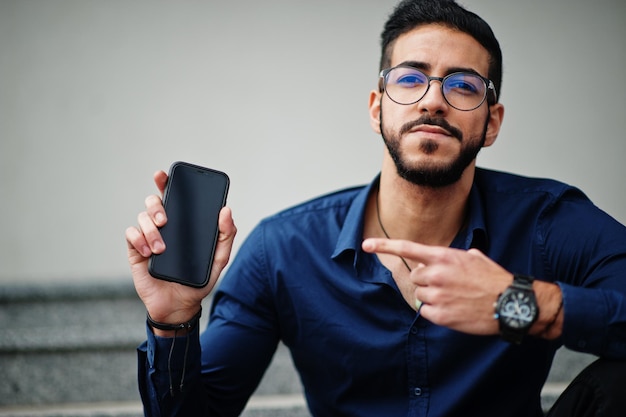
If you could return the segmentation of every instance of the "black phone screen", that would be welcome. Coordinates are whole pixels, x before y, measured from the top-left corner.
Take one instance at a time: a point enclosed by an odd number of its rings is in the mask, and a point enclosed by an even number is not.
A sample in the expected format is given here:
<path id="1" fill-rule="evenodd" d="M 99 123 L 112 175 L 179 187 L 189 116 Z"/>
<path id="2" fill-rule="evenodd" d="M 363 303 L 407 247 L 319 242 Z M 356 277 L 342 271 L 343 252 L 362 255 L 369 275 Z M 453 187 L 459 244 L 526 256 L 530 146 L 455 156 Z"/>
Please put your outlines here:
<path id="1" fill-rule="evenodd" d="M 154 277 L 195 287 L 205 286 L 208 282 L 218 235 L 218 216 L 221 209 L 225 204 L 229 185 L 229 177 L 222 172 L 182 162 L 175 162 L 170 169 L 169 178 L 164 192 L 163 203 L 167 217 L 167 223 L 160 229 L 166 248 L 163 253 L 151 256 L 149 264 L 149 272 Z"/>

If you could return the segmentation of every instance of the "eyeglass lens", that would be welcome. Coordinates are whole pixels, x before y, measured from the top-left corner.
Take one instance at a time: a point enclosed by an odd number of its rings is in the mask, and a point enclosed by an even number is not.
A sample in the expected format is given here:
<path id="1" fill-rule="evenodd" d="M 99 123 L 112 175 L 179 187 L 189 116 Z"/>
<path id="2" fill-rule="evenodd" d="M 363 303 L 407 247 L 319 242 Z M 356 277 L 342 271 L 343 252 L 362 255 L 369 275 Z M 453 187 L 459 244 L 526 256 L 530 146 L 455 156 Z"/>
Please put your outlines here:
<path id="1" fill-rule="evenodd" d="M 460 110 L 471 110 L 476 108 L 481 105 L 485 98 L 486 94 L 486 86 L 485 82 L 481 77 L 471 73 L 455 73 L 447 76 L 443 79 L 441 88 L 446 101 L 452 106 Z M 430 81 L 428 76 L 422 72 L 414 68 L 406 67 L 397 67 L 390 70 L 385 77 L 385 88 L 389 97 L 399 104 L 412 104 L 417 102 L 423 98 L 429 87 Z"/>

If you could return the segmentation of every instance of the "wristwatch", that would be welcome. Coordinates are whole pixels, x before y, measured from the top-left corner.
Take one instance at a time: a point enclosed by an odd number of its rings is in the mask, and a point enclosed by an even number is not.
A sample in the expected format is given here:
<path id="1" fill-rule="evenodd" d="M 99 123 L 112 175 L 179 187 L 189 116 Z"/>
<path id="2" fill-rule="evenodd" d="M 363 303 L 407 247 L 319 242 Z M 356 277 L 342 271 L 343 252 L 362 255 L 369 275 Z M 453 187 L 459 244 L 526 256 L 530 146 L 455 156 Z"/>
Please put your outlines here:
<path id="1" fill-rule="evenodd" d="M 504 292 L 500 294 L 495 305 L 495 313 L 494 317 L 499 321 L 500 334 L 503 339 L 512 343 L 520 344 L 532 325 L 537 319 L 539 314 L 539 310 L 532 285 L 533 281 L 533 277 L 515 274 L 513 282 Z"/>

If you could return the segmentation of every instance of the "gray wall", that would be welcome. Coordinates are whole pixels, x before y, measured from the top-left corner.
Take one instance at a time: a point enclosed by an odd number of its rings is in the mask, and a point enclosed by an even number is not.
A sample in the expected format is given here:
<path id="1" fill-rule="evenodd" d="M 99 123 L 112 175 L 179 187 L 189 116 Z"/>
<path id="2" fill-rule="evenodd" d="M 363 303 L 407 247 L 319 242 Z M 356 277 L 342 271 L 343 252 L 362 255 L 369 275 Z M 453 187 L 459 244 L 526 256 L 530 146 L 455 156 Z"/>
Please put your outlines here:
<path id="1" fill-rule="evenodd" d="M 382 141 L 370 131 L 367 115 L 368 92 L 377 83 L 378 34 L 395 0 L 299 0 L 191 1 L 0 0 L 0 283 L 67 282 L 128 279 L 123 232 L 143 206 L 143 198 L 154 191 L 151 174 L 181 159 L 227 171 L 232 181 L 229 201 L 240 229 L 238 245 L 260 218 L 293 203 L 333 189 L 368 182 L 379 170 Z M 464 0 L 464 4 L 489 20 L 504 49 L 504 85 L 502 99 L 507 111 L 499 142 L 479 155 L 479 165 L 531 175 L 554 177 L 580 186 L 598 205 L 625 223 L 626 131 L 626 25 L 626 4 L 621 0 L 546 0 L 540 1 Z"/>

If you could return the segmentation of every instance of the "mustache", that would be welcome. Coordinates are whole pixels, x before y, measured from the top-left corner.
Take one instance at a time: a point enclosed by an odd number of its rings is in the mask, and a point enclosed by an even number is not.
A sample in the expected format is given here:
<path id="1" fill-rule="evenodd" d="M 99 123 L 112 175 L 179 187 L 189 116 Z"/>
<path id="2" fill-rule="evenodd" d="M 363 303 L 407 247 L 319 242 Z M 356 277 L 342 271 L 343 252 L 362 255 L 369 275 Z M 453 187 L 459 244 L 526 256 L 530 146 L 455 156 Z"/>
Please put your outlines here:
<path id="1" fill-rule="evenodd" d="M 440 127 L 444 129 L 461 142 L 463 139 L 463 135 L 460 129 L 458 129 L 450 125 L 445 119 L 441 118 L 435 118 L 425 115 L 418 119 L 405 123 L 401 128 L 399 133 L 402 135 L 408 132 L 412 129 L 418 126 L 423 125 L 431 125 Z"/>

